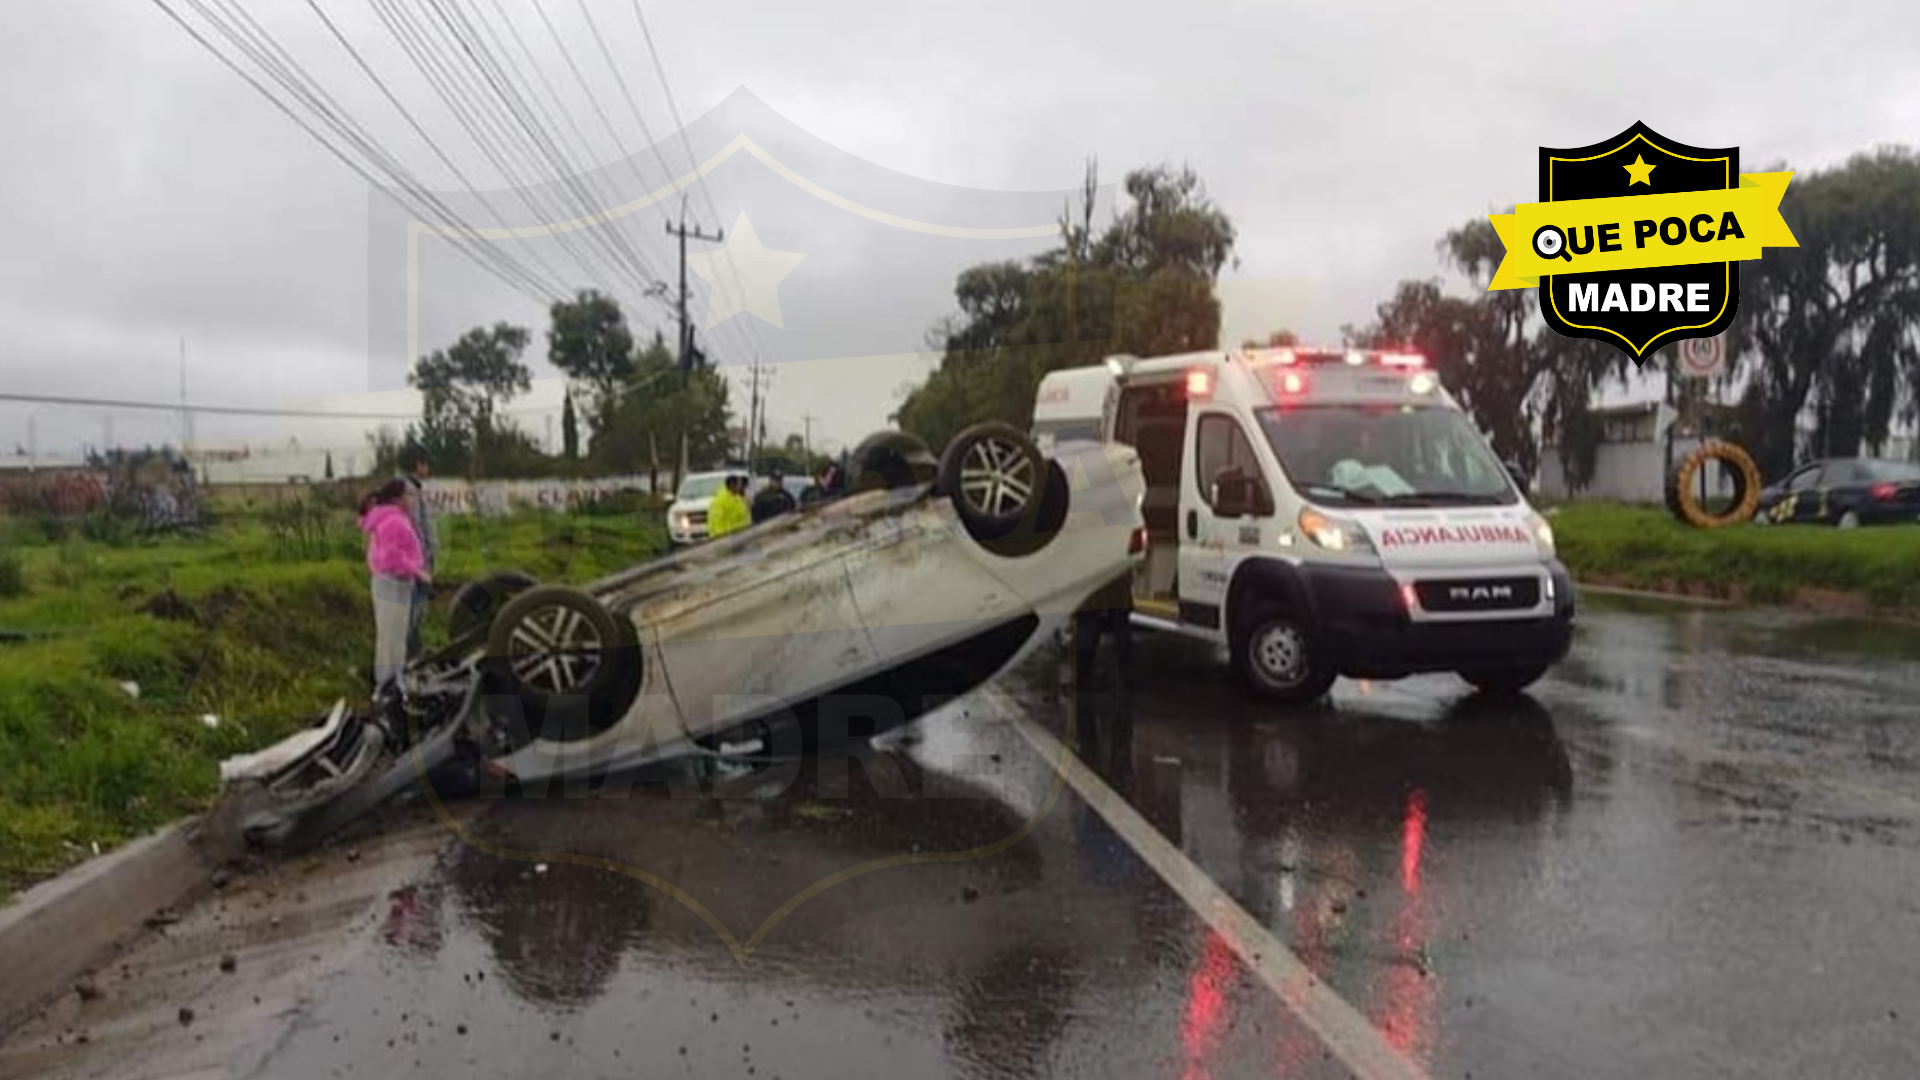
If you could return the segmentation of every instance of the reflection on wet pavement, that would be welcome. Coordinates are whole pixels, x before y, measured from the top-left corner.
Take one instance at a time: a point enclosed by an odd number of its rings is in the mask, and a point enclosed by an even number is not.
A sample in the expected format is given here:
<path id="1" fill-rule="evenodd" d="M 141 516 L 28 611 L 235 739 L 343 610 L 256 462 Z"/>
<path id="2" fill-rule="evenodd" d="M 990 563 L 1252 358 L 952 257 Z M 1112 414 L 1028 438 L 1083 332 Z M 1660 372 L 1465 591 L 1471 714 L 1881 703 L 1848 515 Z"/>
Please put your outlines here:
<path id="1" fill-rule="evenodd" d="M 1219 680 L 1209 650 L 1171 639 L 1141 642 L 1136 655 L 1155 675 L 1131 703 L 1137 802 L 1157 807 L 1166 835 L 1407 1053 L 1438 1075 L 1723 1076 L 1896 1075 L 1913 1052 L 1899 1009 L 1920 995 L 1920 959 L 1897 942 L 1920 927 L 1920 860 L 1914 857 L 1920 813 L 1908 802 L 1920 666 L 1847 650 L 1847 634 L 1795 636 L 1792 619 L 1682 608 L 1624 612 L 1590 604 L 1574 657 L 1530 695 L 1505 703 L 1473 697 L 1450 676 L 1339 685 L 1328 706 L 1293 711 L 1251 703 Z"/>
<path id="2" fill-rule="evenodd" d="M 601 797 L 504 801 L 472 829 L 481 846 L 454 844 L 437 874 L 396 896 L 375 962 L 344 971 L 279 1050 L 275 1075 L 364 1075 L 417 1058 L 458 1076 L 620 1075 L 627 1060 L 670 1075 L 994 1077 L 1103 1074 L 1197 1078 L 1269 1075 L 1276 1046 L 1307 1064 L 1306 1076 L 1335 1075 L 1325 1055 L 1089 808 L 1055 789 L 1053 772 L 1005 725 L 982 721 L 894 738 L 843 771 L 809 762 L 780 786 L 743 776 L 709 799 L 676 798 L 667 790 L 609 788 Z M 605 866 L 629 867 L 671 885 L 671 893 Z M 752 950 L 744 965 L 714 924 Z"/>

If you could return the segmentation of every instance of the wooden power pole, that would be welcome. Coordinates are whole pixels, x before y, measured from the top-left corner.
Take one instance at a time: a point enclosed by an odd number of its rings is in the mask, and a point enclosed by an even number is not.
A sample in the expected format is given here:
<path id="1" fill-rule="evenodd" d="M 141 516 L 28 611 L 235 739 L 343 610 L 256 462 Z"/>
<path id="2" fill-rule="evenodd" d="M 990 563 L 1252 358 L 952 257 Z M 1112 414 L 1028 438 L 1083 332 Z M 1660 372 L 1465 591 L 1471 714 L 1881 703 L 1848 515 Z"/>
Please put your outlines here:
<path id="1" fill-rule="evenodd" d="M 716 242 L 724 239 L 724 229 L 709 237 L 697 228 L 689 230 L 685 222 L 685 205 L 683 201 L 681 219 L 678 225 L 666 222 L 666 232 L 679 238 L 679 284 L 677 304 L 679 329 L 678 363 L 682 371 L 688 371 L 695 367 L 697 358 L 687 317 L 687 238 L 692 238 Z"/>

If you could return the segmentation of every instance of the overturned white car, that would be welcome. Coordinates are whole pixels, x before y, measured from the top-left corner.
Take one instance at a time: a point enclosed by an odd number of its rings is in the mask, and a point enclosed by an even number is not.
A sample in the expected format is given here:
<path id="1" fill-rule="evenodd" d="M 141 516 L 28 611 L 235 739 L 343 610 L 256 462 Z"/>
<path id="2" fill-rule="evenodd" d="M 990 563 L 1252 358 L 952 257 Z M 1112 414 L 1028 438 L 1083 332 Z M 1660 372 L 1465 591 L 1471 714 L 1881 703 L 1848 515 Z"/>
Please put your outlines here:
<path id="1" fill-rule="evenodd" d="M 1012 427 L 989 423 L 962 432 L 937 460 L 917 439 L 894 431 L 870 437 L 855 453 L 851 494 L 577 588 L 544 584 L 507 572 L 470 583 L 455 596 L 453 645 L 413 665 L 405 709 L 334 710 L 325 722 L 260 753 L 226 763 L 222 778 L 248 805 L 249 834 L 264 844 L 318 838 L 457 759 L 522 782 L 620 772 L 690 753 L 755 753 L 783 720 L 801 728 L 821 724 L 821 703 L 866 702 L 864 721 L 879 726 L 916 715 L 938 702 L 911 699 L 957 694 L 1003 670 L 1063 628 L 1082 605 L 1139 563 L 1146 540 L 1138 503 L 1145 487 L 1135 450 L 1114 443 L 1062 443 L 1048 456 Z"/>

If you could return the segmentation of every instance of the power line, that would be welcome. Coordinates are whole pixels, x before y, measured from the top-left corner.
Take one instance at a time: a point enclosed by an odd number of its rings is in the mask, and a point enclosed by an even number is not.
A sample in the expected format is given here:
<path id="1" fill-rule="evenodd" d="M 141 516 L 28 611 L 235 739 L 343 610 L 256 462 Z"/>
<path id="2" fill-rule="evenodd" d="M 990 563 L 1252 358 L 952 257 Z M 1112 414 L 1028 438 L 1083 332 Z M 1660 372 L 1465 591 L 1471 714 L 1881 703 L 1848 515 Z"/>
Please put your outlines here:
<path id="1" fill-rule="evenodd" d="M 416 178 L 317 83 L 249 14 L 226 0 L 209 0 L 227 13 L 224 17 L 209 10 L 204 0 L 186 0 L 189 5 L 245 55 L 376 167 L 389 175 L 390 182 L 384 186 L 342 154 L 336 153 L 375 187 L 396 187 L 420 200 L 444 218 L 465 229 L 465 222 L 436 196 L 426 191 Z M 469 241 L 467 254 L 524 294 L 531 283 L 534 293 L 553 293 L 553 285 L 544 282 L 498 250 Z M 189 26 L 188 33 L 292 117 L 292 111 Z M 302 127 L 331 150 L 333 145 L 302 122 Z M 185 28 L 184 20 L 158 0 L 154 1 Z M 392 192 L 388 194 L 413 213 L 422 213 Z"/>
<path id="2" fill-rule="evenodd" d="M 574 196 L 579 217 L 593 217 L 595 198 L 580 185 L 579 171 L 533 116 L 526 97 L 521 93 L 514 78 L 480 39 L 474 22 L 456 5 L 435 0 L 427 1 L 447 26 L 451 36 L 473 62 L 533 145 L 535 156 L 545 157 L 559 183 Z M 616 269 L 623 263 L 635 274 L 641 296 L 659 280 L 648 263 L 627 241 L 626 237 L 615 228 L 602 229 L 587 229 L 589 239 L 598 240 L 612 256 Z M 486 24 L 486 33 L 504 53 L 504 47 L 490 25 Z M 453 22 L 455 18 L 465 27 L 465 37 Z M 509 55 L 506 60 L 517 75 L 517 66 Z M 545 126 L 551 126 L 551 118 L 546 118 Z"/>
<path id="3" fill-rule="evenodd" d="M 534 198 L 533 187 L 506 159 L 496 131 L 503 126 L 487 105 L 485 95 L 475 94 L 461 63 L 446 59 L 429 23 L 418 23 L 397 0 L 373 0 L 372 6 L 383 25 L 434 90 L 480 150 L 537 220 L 549 220 L 561 216 Z M 591 279 L 600 280 L 603 276 L 594 259 L 577 247 L 571 234 L 555 233 L 553 238 Z M 561 290 L 561 298 L 572 290 Z"/>
<path id="4" fill-rule="evenodd" d="M 503 229 L 508 227 L 506 218 L 491 201 L 480 197 L 478 188 L 397 96 L 319 5 L 318 0 L 307 0 L 308 5 L 315 13 L 360 69 L 394 107 L 458 181 L 486 207 L 498 225 Z M 536 252 L 529 252 L 535 262 L 550 275 L 555 273 Z"/>
<path id="5" fill-rule="evenodd" d="M 640 0 L 632 0 L 632 6 L 657 77 L 662 89 L 690 169 L 699 167 L 684 123 Z M 764 342 L 758 324 L 748 320 L 740 332 L 746 339 L 754 363 L 761 361 Z M 719 225 L 720 216 L 704 176 L 696 179 L 695 184 L 711 218 Z M 730 259 L 722 258 L 721 262 L 736 289 L 744 293 L 744 284 Z M 638 117 L 636 108 L 636 115 L 645 134 L 645 119 Z"/>
<path id="6" fill-rule="evenodd" d="M 582 161 L 591 163 L 594 157 L 592 145 L 575 119 L 573 110 L 569 108 L 520 30 L 516 20 L 508 15 L 500 0 L 489 0 L 490 5 L 539 82 L 553 108 L 553 112 L 563 120 Z M 595 198 L 610 208 L 617 204 L 617 199 L 608 197 L 599 182 L 598 173 L 581 170 L 588 184 L 592 186 Z M 659 300 L 661 295 L 653 288 L 646 291 L 648 298 Z M 644 258 L 636 253 L 649 275 L 656 278 Z M 627 215 L 618 221 L 633 225 L 633 215 Z"/>

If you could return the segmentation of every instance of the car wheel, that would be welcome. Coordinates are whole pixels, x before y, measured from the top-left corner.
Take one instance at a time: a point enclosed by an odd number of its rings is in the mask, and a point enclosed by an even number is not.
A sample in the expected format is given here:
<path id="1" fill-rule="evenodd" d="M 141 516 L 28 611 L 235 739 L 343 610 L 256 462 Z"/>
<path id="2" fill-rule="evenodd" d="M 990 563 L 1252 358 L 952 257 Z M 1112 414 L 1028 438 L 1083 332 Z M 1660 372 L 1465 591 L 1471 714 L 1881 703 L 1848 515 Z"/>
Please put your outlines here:
<path id="1" fill-rule="evenodd" d="M 452 638 L 457 641 L 481 630 L 508 601 L 526 590 L 537 587 L 539 582 L 529 575 L 516 571 L 501 571 L 487 574 L 460 587 L 452 598 L 449 616 L 449 629 Z"/>
<path id="2" fill-rule="evenodd" d="M 923 441 L 905 432 L 885 431 L 869 436 L 852 453 L 850 491 L 856 493 L 882 489 L 895 490 L 915 487 L 933 481 L 937 466 L 931 453 Z"/>
<path id="3" fill-rule="evenodd" d="M 624 714 L 638 695 L 642 680 L 641 653 L 631 624 L 582 591 L 558 586 L 543 586 L 526 591 L 507 603 L 495 618 L 488 637 L 488 668 L 497 685 L 520 698 L 530 728 L 549 741 L 566 741 L 596 735 Z"/>
<path id="4" fill-rule="evenodd" d="M 1035 445 L 1015 428 L 1002 423 L 985 423 L 964 430 L 948 446 L 940 459 L 939 488 L 951 498 L 963 522 L 977 536 L 1001 536 L 1014 530 L 1028 519 L 1044 494 L 1047 462 Z"/>
<path id="5" fill-rule="evenodd" d="M 1861 523 L 1857 512 L 1850 510 L 1842 514 L 1836 521 L 1836 528 L 1854 528 L 1859 527 Z"/>
<path id="6" fill-rule="evenodd" d="M 1311 629 L 1305 620 L 1279 606 L 1269 605 L 1254 610 L 1242 622 L 1231 643 L 1232 663 L 1243 684 L 1258 697 L 1288 704 L 1305 704 L 1323 697 L 1338 677 L 1321 659 Z"/>
<path id="7" fill-rule="evenodd" d="M 1482 694 L 1499 696 L 1508 696 L 1520 693 L 1544 676 L 1551 665 L 1544 663 L 1512 665 L 1460 672 L 1461 677 Z"/>

